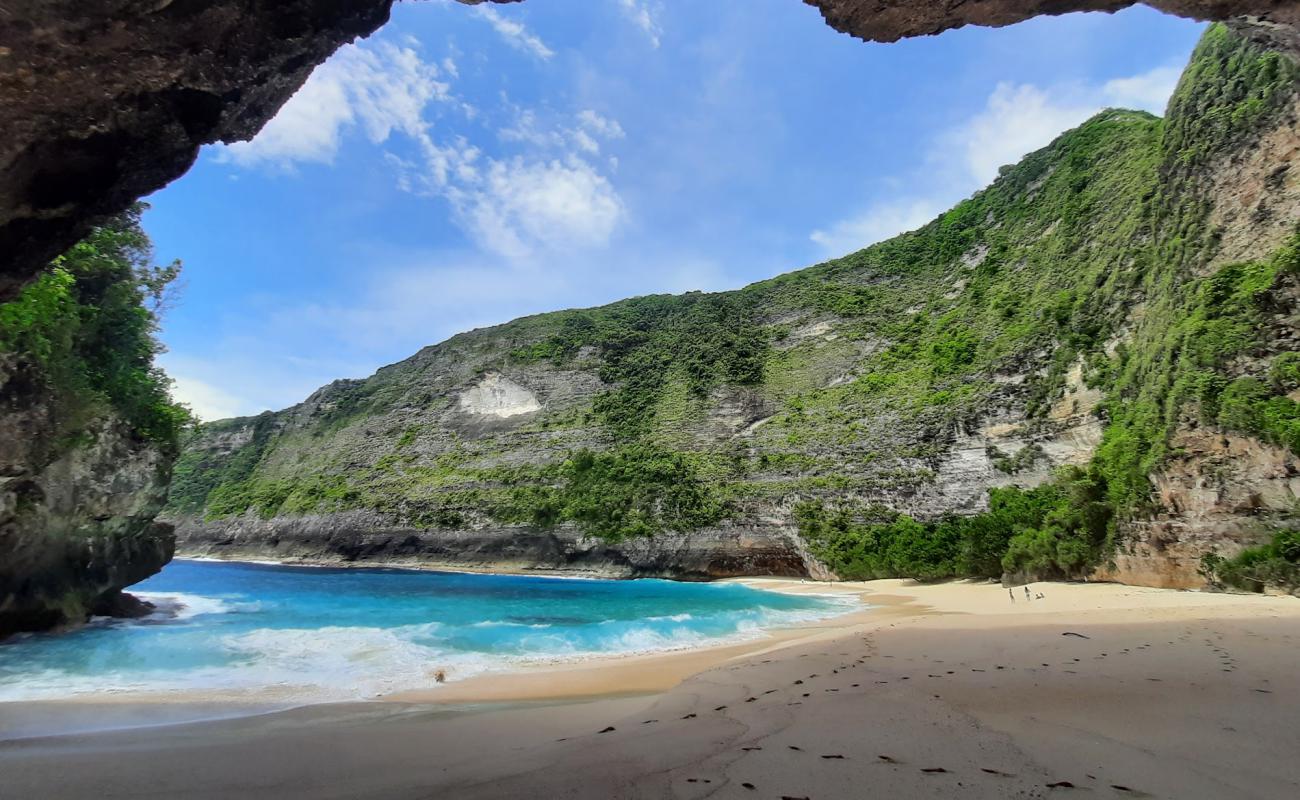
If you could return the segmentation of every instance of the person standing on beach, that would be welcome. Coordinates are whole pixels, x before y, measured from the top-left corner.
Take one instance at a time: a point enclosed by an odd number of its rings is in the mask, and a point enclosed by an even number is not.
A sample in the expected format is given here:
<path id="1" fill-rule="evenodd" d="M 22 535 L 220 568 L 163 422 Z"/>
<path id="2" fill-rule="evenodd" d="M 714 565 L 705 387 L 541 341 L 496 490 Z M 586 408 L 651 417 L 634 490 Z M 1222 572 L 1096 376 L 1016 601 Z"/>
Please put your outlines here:
<path id="1" fill-rule="evenodd" d="M 1012 604 L 1015 604 L 1015 598 L 1013 590 L 1008 586 L 1008 594 Z"/>
<path id="2" fill-rule="evenodd" d="M 1027 601 L 1032 601 L 1032 597 L 1029 585 L 1025 585 L 1024 591 Z"/>

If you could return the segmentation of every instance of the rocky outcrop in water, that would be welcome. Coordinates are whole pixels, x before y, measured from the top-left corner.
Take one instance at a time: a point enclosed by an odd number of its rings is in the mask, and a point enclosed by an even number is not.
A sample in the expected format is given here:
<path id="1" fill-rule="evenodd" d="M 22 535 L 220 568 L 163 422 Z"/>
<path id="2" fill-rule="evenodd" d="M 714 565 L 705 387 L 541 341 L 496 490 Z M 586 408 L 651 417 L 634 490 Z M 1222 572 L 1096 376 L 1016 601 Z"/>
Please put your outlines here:
<path id="1" fill-rule="evenodd" d="M 171 525 L 154 521 L 166 501 L 171 460 L 155 443 L 145 441 L 109 411 L 81 426 L 74 443 L 63 442 L 56 400 L 33 381 L 30 373 L 10 358 L 0 355 L 0 638 L 12 633 L 78 624 L 90 615 L 131 616 L 145 611 L 120 590 L 159 571 L 172 557 L 176 543 Z"/>
<path id="2" fill-rule="evenodd" d="M 10 296 L 53 257 L 79 239 L 100 216 L 116 213 L 186 172 L 204 143 L 242 141 L 254 135 L 305 81 L 312 69 L 345 43 L 373 32 L 387 20 L 393 0 L 271 0 L 192 2 L 173 0 L 19 0 L 0 6 L 0 194 L 0 301 Z M 981 0 L 970 2 L 915 0 L 804 0 L 819 8 L 833 27 L 864 39 L 883 41 L 935 33 L 965 24 L 1004 25 L 1038 15 L 1080 10 L 1116 10 L 1133 4 L 1128 0 Z M 1278 0 L 1153 0 L 1150 5 L 1183 16 L 1231 21 L 1235 27 L 1295 54 L 1300 14 L 1295 3 Z"/>

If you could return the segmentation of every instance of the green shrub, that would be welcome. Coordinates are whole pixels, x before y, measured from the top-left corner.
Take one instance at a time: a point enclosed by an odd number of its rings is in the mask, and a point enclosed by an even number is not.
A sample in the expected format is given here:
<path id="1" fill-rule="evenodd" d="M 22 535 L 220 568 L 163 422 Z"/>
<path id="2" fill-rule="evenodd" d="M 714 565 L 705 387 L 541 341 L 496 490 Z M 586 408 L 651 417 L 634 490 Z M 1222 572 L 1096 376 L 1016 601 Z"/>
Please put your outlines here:
<path id="1" fill-rule="evenodd" d="M 639 443 L 600 453 L 584 450 L 571 455 L 558 470 L 558 482 L 551 487 L 528 486 L 516 490 L 507 509 L 498 509 L 498 515 L 543 527 L 570 521 L 589 534 L 614 541 L 668 531 L 686 531 L 714 524 L 724 516 L 726 510 L 714 485 L 702 478 L 690 455 Z"/>
<path id="2" fill-rule="evenodd" d="M 189 412 L 170 398 L 170 381 L 153 362 L 163 348 L 157 338 L 158 312 L 166 299 L 168 287 L 180 273 L 179 261 L 163 267 L 153 266 L 151 244 L 139 224 L 144 205 L 140 204 L 93 229 L 87 237 L 54 260 L 44 274 L 27 286 L 15 300 L 0 305 L 0 351 L 15 355 L 18 364 L 49 389 L 56 402 L 65 440 L 72 444 L 81 434 L 81 427 L 102 408 L 113 409 L 140 437 L 160 444 L 170 454 L 178 451 L 181 432 L 192 422 Z"/>
<path id="3" fill-rule="evenodd" d="M 1212 553 L 1203 556 L 1200 571 L 1211 583 L 1251 591 L 1260 592 L 1269 586 L 1291 591 L 1300 588 L 1300 531 L 1290 530 L 1276 533 L 1268 544 L 1244 550 L 1231 560 Z"/>

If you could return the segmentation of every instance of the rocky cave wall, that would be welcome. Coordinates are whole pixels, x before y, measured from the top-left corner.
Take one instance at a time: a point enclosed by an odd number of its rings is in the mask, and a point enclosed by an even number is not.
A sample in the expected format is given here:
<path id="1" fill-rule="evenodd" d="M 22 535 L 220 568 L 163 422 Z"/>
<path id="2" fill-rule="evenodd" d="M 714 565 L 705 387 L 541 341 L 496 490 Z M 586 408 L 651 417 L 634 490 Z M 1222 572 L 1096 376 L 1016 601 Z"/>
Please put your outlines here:
<path id="1" fill-rule="evenodd" d="M 9 297 L 54 256 L 80 238 L 97 218 L 119 211 L 188 171 L 202 144 L 250 139 L 307 79 L 313 69 L 343 44 L 373 32 L 387 21 L 393 0 L 11 0 L 0 4 L 0 150 L 0 300 Z M 1038 15 L 1087 10 L 1114 11 L 1134 4 L 1126 0 L 804 0 L 819 9 L 832 27 L 863 39 L 882 42 L 935 33 L 968 24 L 1003 26 Z M 1292 54 L 1300 53 L 1300 4 L 1290 0 L 1153 0 L 1148 4 L 1183 17 L 1222 20 Z M 520 0 L 458 0 L 467 5 Z"/>

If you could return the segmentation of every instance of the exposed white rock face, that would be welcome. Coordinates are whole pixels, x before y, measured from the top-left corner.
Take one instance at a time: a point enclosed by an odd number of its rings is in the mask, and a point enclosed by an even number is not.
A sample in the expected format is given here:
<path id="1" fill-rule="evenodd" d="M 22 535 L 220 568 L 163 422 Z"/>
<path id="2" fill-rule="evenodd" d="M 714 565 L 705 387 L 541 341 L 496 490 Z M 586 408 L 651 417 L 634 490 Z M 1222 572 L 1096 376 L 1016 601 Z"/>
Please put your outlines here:
<path id="1" fill-rule="evenodd" d="M 542 407 L 535 395 L 525 387 L 498 373 L 488 373 L 476 384 L 460 394 L 458 404 L 461 410 L 473 414 L 493 416 L 499 418 L 507 418 L 540 411 Z"/>

